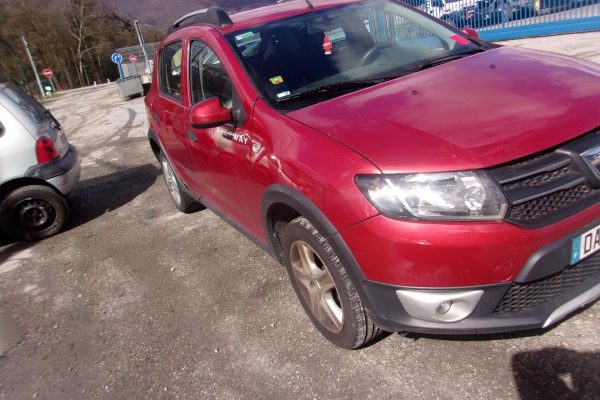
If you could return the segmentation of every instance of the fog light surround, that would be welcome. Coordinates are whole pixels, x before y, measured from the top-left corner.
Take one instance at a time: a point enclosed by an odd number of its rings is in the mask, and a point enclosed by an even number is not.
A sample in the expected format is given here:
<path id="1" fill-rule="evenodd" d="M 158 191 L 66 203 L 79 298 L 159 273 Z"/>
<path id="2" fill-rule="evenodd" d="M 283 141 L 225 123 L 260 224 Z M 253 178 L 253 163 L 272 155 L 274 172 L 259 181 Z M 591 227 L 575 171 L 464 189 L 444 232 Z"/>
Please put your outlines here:
<path id="1" fill-rule="evenodd" d="M 471 290 L 467 291 L 449 290 L 409 290 L 399 289 L 396 293 L 402 305 L 408 314 L 414 318 L 426 321 L 451 323 L 463 320 L 472 314 L 483 294 L 483 290 Z"/>

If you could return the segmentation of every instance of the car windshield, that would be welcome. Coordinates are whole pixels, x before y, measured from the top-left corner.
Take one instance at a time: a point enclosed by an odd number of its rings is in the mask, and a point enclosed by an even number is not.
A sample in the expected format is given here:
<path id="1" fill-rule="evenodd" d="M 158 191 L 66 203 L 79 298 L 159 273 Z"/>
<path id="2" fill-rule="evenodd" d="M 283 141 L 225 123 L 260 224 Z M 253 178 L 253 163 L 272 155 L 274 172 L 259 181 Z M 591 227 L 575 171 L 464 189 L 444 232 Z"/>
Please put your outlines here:
<path id="1" fill-rule="evenodd" d="M 229 34 L 227 38 L 267 100 L 277 108 L 283 110 L 296 109 L 374 84 L 484 50 L 480 44 L 436 21 L 400 4 L 389 1 L 367 1 L 309 12 L 301 15 L 256 26 Z"/>

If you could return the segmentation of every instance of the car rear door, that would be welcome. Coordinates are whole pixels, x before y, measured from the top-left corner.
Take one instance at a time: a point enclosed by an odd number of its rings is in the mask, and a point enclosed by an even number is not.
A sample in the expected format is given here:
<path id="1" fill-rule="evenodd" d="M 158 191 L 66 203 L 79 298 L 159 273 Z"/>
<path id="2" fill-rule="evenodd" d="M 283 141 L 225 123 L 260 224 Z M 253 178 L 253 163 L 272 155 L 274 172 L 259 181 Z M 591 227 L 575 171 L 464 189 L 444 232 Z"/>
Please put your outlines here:
<path id="1" fill-rule="evenodd" d="M 186 185 L 194 190 L 192 174 L 193 166 L 187 146 L 187 128 L 189 124 L 189 104 L 187 100 L 187 90 L 184 84 L 187 78 L 186 68 L 182 66 L 186 56 L 186 48 L 183 40 L 178 40 L 165 45 L 160 51 L 158 58 L 158 96 L 152 103 L 152 118 L 163 149 L 173 168 Z"/>

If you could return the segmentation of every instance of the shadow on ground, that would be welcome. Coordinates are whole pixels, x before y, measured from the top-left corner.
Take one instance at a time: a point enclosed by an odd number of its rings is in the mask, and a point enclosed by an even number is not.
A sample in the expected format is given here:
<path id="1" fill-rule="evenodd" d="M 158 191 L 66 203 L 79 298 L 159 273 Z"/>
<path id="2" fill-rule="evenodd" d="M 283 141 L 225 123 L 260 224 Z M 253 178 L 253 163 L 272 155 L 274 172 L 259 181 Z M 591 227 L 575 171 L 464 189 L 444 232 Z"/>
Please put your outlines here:
<path id="1" fill-rule="evenodd" d="M 160 169 L 150 164 L 118 171 L 110 174 L 82 181 L 69 198 L 71 212 L 69 222 L 65 230 L 69 230 L 89 222 L 101 216 L 107 212 L 115 210 L 131 201 L 151 187 L 160 173 Z M 36 242 L 18 242 L 0 234 L 0 264 L 8 260 L 11 256 L 32 246 Z"/>
<path id="2" fill-rule="evenodd" d="M 113 211 L 128 203 L 151 187 L 160 173 L 160 169 L 150 163 L 140 166 L 118 171 L 110 174 L 82 181 L 68 199 L 71 205 L 71 212 L 70 221 L 67 229 L 71 229 L 91 221 L 110 211 Z"/>
<path id="3" fill-rule="evenodd" d="M 513 376 L 520 396 L 522 400 L 535 400 L 540 399 L 567 400 L 600 399 L 600 352 L 582 352 L 561 348 L 547 348 L 539 350 L 519 353 L 513 356 L 512 361 Z"/>

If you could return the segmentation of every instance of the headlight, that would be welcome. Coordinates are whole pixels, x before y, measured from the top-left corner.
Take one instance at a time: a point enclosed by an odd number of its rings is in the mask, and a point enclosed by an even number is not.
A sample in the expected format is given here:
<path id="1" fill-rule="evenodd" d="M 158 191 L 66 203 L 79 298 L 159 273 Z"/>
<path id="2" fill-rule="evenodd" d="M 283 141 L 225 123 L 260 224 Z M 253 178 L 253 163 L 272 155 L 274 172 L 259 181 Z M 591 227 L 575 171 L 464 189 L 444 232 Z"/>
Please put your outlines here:
<path id="1" fill-rule="evenodd" d="M 499 220 L 504 217 L 507 207 L 507 201 L 499 189 L 483 171 L 465 171 L 460 172 L 409 174 L 379 175 L 361 175 L 356 177 L 356 183 L 372 204 L 384 215 L 394 218 L 412 218 L 432 220 Z"/>

